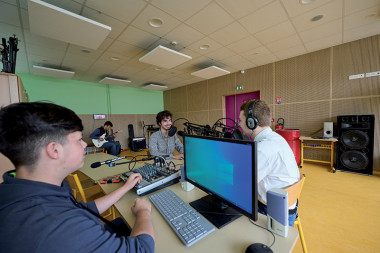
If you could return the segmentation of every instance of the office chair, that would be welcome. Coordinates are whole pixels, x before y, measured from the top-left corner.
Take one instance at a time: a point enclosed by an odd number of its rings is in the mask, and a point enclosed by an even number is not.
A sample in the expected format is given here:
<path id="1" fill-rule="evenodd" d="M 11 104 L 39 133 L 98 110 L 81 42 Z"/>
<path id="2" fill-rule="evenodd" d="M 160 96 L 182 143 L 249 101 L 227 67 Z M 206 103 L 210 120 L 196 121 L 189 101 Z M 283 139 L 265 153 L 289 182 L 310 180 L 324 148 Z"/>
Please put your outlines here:
<path id="1" fill-rule="evenodd" d="M 94 185 L 90 187 L 86 188 L 83 188 L 81 183 L 77 174 L 69 174 L 66 178 L 70 186 L 73 191 L 73 194 L 74 198 L 80 201 L 87 203 L 96 199 L 100 197 L 104 196 L 104 194 L 101 190 L 99 191 L 98 185 Z M 111 206 L 108 210 L 108 211 L 103 214 L 102 217 L 105 218 L 112 216 L 112 219 L 115 219 L 116 217 L 114 206 Z"/>
<path id="2" fill-rule="evenodd" d="M 284 189 L 288 192 L 288 206 L 290 206 L 294 204 L 299 199 L 302 189 L 306 177 L 304 173 L 298 182 Z M 301 223 L 299 215 L 295 221 L 294 226 L 298 227 L 301 242 L 303 250 L 304 253 L 307 253 L 306 243 L 305 240 Z"/>

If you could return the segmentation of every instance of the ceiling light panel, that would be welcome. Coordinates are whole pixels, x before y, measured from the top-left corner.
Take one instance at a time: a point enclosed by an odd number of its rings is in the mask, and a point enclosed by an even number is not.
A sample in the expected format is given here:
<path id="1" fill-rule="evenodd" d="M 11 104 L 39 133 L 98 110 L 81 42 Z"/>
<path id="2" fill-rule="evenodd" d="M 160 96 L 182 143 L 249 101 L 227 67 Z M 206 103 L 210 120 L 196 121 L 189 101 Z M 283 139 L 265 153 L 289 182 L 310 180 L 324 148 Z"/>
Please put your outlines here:
<path id="1" fill-rule="evenodd" d="M 221 68 L 215 66 L 211 66 L 209 67 L 204 69 L 198 70 L 200 71 L 192 72 L 191 75 L 192 75 L 206 79 L 210 79 L 213 78 L 227 74 L 231 73 L 230 72 Z"/>
<path id="2" fill-rule="evenodd" d="M 104 84 L 116 85 L 123 86 L 131 82 L 130 80 L 114 78 L 108 77 L 106 77 L 104 78 L 98 82 Z"/>
<path id="3" fill-rule="evenodd" d="M 149 84 L 142 87 L 142 88 L 146 89 L 155 90 L 163 90 L 168 88 L 167 86 L 154 84 Z"/>
<path id="4" fill-rule="evenodd" d="M 151 64 L 156 66 L 165 68 L 170 69 L 179 65 L 192 59 L 192 57 L 160 45 L 139 59 L 140 62 Z"/>
<path id="5" fill-rule="evenodd" d="M 93 49 L 97 49 L 106 38 L 111 31 L 111 27 L 105 25 L 95 21 L 76 14 L 55 6 L 38 0 L 29 0 L 28 4 L 29 20 L 31 32 L 37 34 L 58 40 L 82 46 Z"/>
<path id="6" fill-rule="evenodd" d="M 67 79 L 71 79 L 74 76 L 75 72 L 62 70 L 58 69 L 50 68 L 39 66 L 33 66 L 33 73 L 36 75 L 46 76 L 51 77 Z"/>

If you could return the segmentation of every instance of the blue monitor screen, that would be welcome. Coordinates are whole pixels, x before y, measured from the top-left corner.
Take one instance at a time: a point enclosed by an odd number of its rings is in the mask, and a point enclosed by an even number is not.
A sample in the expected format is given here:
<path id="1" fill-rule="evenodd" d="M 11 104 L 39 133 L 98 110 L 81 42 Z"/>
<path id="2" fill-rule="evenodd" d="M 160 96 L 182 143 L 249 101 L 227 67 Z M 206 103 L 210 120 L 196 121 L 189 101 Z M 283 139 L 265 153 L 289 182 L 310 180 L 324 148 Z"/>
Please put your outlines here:
<path id="1" fill-rule="evenodd" d="M 221 139 L 199 136 L 184 136 L 185 156 L 185 179 L 210 194 L 215 195 L 230 206 L 249 216 L 255 215 L 255 208 L 257 200 L 256 179 L 256 155 L 255 143 L 250 141 L 240 141 L 228 139 Z"/>

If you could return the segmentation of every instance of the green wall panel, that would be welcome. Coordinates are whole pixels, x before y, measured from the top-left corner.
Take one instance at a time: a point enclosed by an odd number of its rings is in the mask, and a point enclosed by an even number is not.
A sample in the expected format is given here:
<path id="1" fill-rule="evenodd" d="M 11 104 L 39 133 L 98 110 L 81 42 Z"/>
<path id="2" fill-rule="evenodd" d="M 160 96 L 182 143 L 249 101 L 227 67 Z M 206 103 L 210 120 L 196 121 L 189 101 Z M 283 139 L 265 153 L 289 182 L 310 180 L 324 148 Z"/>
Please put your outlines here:
<path id="1" fill-rule="evenodd" d="M 154 114 L 163 109 L 163 91 L 155 91 L 119 86 L 107 85 L 96 83 L 46 77 L 23 74 L 18 74 L 22 81 L 29 96 L 29 102 L 40 101 L 49 101 L 69 108 L 78 114 Z"/>
<path id="2" fill-rule="evenodd" d="M 111 114 L 155 114 L 160 111 L 164 110 L 163 99 L 163 92 L 161 91 L 147 90 L 143 89 L 133 88 L 118 86 L 110 86 L 110 102 Z"/>

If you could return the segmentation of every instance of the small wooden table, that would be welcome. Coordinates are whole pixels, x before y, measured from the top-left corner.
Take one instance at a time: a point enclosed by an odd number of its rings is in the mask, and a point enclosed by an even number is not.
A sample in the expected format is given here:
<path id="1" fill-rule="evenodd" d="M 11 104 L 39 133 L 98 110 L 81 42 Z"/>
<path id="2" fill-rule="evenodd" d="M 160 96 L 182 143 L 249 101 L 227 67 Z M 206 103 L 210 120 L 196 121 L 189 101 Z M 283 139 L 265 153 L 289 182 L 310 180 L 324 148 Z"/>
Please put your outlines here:
<path id="1" fill-rule="evenodd" d="M 147 129 L 148 139 L 147 143 L 149 146 L 149 141 L 151 134 L 159 130 L 159 128 L 149 128 Z"/>
<path id="2" fill-rule="evenodd" d="M 304 160 L 305 161 L 309 161 L 323 163 L 330 164 L 331 169 L 333 173 L 335 173 L 334 162 L 334 143 L 338 141 L 336 138 L 315 138 L 302 136 L 299 138 L 301 142 L 301 157 L 300 168 L 302 168 Z M 326 161 L 310 159 L 305 159 L 304 156 L 304 148 L 319 149 L 323 149 L 330 150 L 330 161 Z"/>

